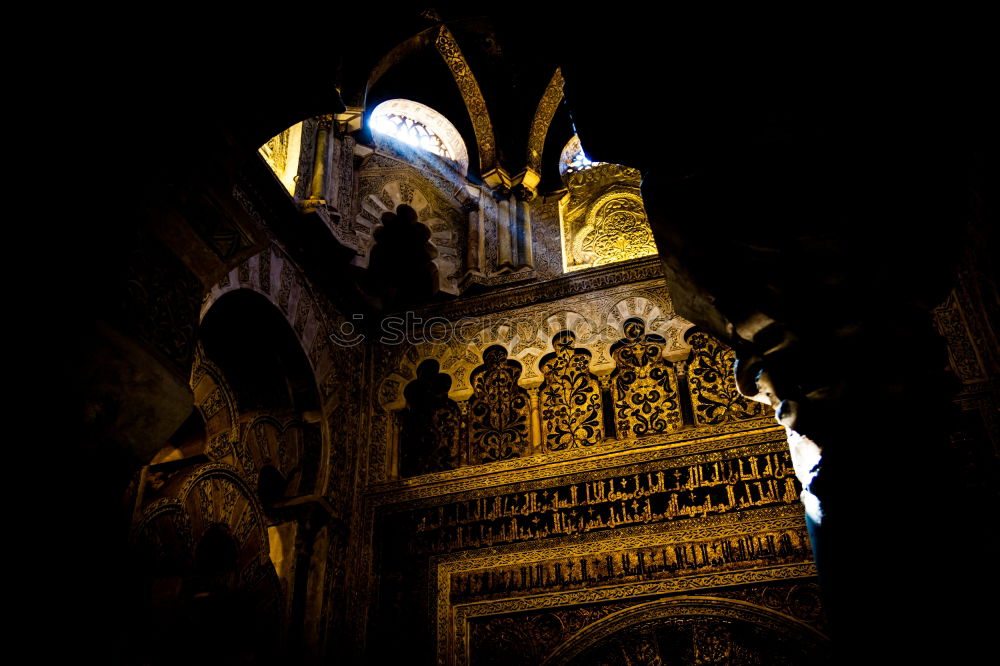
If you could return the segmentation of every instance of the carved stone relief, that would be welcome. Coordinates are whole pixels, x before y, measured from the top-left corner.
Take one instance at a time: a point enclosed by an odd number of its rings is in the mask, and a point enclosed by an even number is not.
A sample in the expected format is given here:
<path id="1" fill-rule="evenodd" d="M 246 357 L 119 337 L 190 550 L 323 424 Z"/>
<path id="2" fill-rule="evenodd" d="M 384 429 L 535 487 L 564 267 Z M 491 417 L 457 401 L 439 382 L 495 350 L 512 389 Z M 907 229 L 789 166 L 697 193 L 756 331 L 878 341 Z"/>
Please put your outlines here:
<path id="1" fill-rule="evenodd" d="M 768 409 L 763 404 L 747 399 L 737 390 L 733 368 L 735 353 L 717 340 L 700 331 L 688 332 L 687 339 L 692 348 L 692 355 L 689 364 L 688 373 L 694 410 L 694 418 L 697 424 L 713 425 L 726 421 L 752 419 L 765 415 Z"/>
<path id="2" fill-rule="evenodd" d="M 645 334 L 645 322 L 637 318 L 631 318 L 624 323 L 624 338 L 612 346 L 611 353 L 617 365 L 614 375 L 614 407 L 618 437 L 630 438 L 678 430 L 681 426 L 681 410 L 676 377 L 672 365 L 661 358 L 666 342 L 661 336 Z"/>
<path id="3" fill-rule="evenodd" d="M 587 446 L 600 442 L 604 438 L 601 393 L 597 379 L 590 371 L 590 352 L 574 348 L 575 335 L 568 331 L 558 335 L 553 342 L 556 351 L 541 360 L 541 370 L 545 379 L 540 389 L 541 415 L 546 450 L 557 451 L 572 447 Z"/>
<path id="4" fill-rule="evenodd" d="M 375 348 L 377 374 L 376 421 L 407 405 L 403 390 L 417 374 L 417 366 L 431 359 L 450 380 L 449 399 L 459 404 L 469 399 L 469 426 L 457 445 L 441 443 L 444 448 L 469 452 L 461 464 L 512 464 L 511 459 L 532 455 L 572 455 L 591 447 L 643 445 L 643 438 L 676 435 L 692 428 L 749 428 L 764 425 L 768 409 L 739 395 L 732 380 L 732 352 L 713 339 L 697 337 L 700 356 L 690 361 L 691 389 L 681 374 L 691 353 L 684 336 L 691 324 L 673 315 L 670 301 L 662 287 L 653 282 L 605 290 L 479 318 L 465 317 L 457 321 L 417 316 L 408 329 L 390 344 Z M 516 383 L 522 389 L 537 389 L 538 413 L 533 417 L 528 397 L 514 411 L 525 416 L 518 447 L 499 449 L 492 454 L 476 450 L 484 421 L 475 426 L 476 409 L 487 409 L 481 396 L 473 401 L 474 387 L 486 396 L 485 369 L 471 375 L 492 346 L 501 349 L 506 359 L 497 368 L 518 364 Z M 391 444 L 386 425 L 381 420 L 371 444 L 387 451 Z M 392 469 L 376 466 L 382 479 L 392 474 Z M 537 445 L 532 438 L 533 418 L 539 431 Z M 493 404 L 490 419 L 500 418 Z M 378 461 L 390 460 L 388 455 L 379 454 Z M 510 401 L 521 393 L 504 394 Z"/>
<path id="5" fill-rule="evenodd" d="M 408 205 L 416 211 L 419 222 L 431 229 L 430 241 L 439 253 L 433 260 L 438 269 L 440 290 L 450 293 L 458 294 L 458 282 L 462 275 L 466 239 L 467 216 L 462 212 L 460 200 L 447 201 L 441 193 L 456 190 L 453 184 L 447 190 L 429 174 L 398 160 L 375 154 L 363 163 L 358 175 L 360 208 L 355 220 L 358 230 L 355 250 L 359 253 L 355 263 L 366 267 L 373 242 L 372 233 L 380 225 L 383 213 L 395 212 L 400 204 Z"/>
<path id="6" fill-rule="evenodd" d="M 567 178 L 569 192 L 561 207 L 563 247 L 565 270 L 571 271 L 618 262 L 639 257 L 656 254 L 656 247 L 643 206 L 639 187 L 641 176 L 638 170 L 611 164 L 596 164 L 589 168 L 571 173 Z"/>
<path id="7" fill-rule="evenodd" d="M 483 364 L 472 373 L 473 394 L 469 401 L 469 429 L 470 459 L 473 463 L 498 461 L 523 456 L 529 447 L 529 421 L 530 417 L 527 392 L 517 384 L 521 371 L 520 364 L 507 358 L 507 352 L 502 346 L 492 346 L 483 353 Z"/>

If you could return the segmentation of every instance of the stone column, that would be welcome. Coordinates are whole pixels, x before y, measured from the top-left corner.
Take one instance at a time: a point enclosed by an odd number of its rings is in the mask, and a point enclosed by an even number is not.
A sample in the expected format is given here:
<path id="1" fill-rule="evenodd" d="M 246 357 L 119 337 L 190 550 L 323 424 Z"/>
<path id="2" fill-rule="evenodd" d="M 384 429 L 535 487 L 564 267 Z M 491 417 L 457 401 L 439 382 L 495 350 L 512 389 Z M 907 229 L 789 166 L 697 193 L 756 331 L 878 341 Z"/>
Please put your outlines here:
<path id="1" fill-rule="evenodd" d="M 511 202 L 512 207 L 516 213 L 512 216 L 515 229 L 515 251 L 514 262 L 519 267 L 533 267 L 533 255 L 532 246 L 530 201 L 533 196 L 531 191 L 522 187 L 515 189 L 515 195 Z"/>
<path id="2" fill-rule="evenodd" d="M 484 237 L 482 225 L 482 217 L 479 205 L 477 201 L 471 199 L 462 204 L 462 211 L 467 215 L 467 226 L 466 259 L 465 271 L 482 274 L 483 270 L 484 246 Z"/>
<path id="3" fill-rule="evenodd" d="M 677 384 L 676 388 L 678 395 L 678 402 L 681 412 L 682 424 L 689 426 L 694 426 L 693 401 L 688 383 L 687 370 L 688 362 L 687 359 L 674 362 L 675 377 Z"/>
<path id="4" fill-rule="evenodd" d="M 388 421 L 387 426 L 388 433 L 387 434 L 386 475 L 387 480 L 391 480 L 400 478 L 401 465 L 400 458 L 400 417 L 398 411 L 390 411 L 386 417 Z"/>
<path id="5" fill-rule="evenodd" d="M 468 400 L 458 402 L 461 414 L 460 429 L 460 440 L 459 466 L 463 467 L 470 464 L 470 445 L 468 421 Z"/>
<path id="6" fill-rule="evenodd" d="M 533 453 L 541 453 L 545 450 L 541 425 L 540 404 L 540 387 L 528 389 L 530 404 L 531 424 L 530 437 L 531 449 Z"/>
<path id="7" fill-rule="evenodd" d="M 498 193 L 494 196 L 498 197 L 497 214 L 497 269 L 514 266 L 514 259 L 513 252 L 515 245 L 513 236 L 515 220 L 513 218 L 516 213 L 516 206 L 509 196 Z"/>
<path id="8" fill-rule="evenodd" d="M 289 620 L 289 634 L 288 638 L 290 652 L 299 660 L 305 652 L 305 640 L 306 603 L 309 592 L 308 583 L 315 540 L 319 526 L 318 521 L 312 511 L 307 511 L 306 516 L 300 519 L 296 530 L 295 549 L 295 564 L 292 601 Z"/>
<path id="9" fill-rule="evenodd" d="M 332 123 L 332 115 L 327 114 L 318 118 L 317 132 L 314 146 L 313 163 L 308 198 L 304 203 L 305 209 L 311 211 L 326 203 L 325 199 L 326 179 L 326 166 L 328 159 L 329 136 Z"/>
<path id="10" fill-rule="evenodd" d="M 601 390 L 602 414 L 605 438 L 610 438 L 615 439 L 618 437 L 617 428 L 615 417 L 613 377 L 611 373 L 597 377 Z"/>

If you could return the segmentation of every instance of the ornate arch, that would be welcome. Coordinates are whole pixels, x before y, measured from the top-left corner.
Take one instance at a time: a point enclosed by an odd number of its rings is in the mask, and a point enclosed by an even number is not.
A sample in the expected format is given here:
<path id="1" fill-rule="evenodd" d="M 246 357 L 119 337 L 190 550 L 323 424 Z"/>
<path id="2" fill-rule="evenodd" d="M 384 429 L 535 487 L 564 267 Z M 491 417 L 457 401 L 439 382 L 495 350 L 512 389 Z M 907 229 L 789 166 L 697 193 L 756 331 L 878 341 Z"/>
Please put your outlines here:
<path id="1" fill-rule="evenodd" d="M 637 318 L 644 321 L 647 333 L 655 334 L 663 337 L 666 342 L 664 357 L 671 361 L 686 358 L 690 352 L 690 347 L 686 342 L 685 334 L 693 327 L 691 323 L 677 316 L 667 294 L 644 290 L 614 302 L 604 311 L 603 320 L 605 327 L 603 336 L 608 342 L 608 346 L 624 336 L 624 322 L 630 319 Z"/>
<path id="2" fill-rule="evenodd" d="M 213 462 L 184 469 L 168 480 L 161 492 L 163 496 L 144 508 L 139 518 L 132 525 L 132 544 L 146 544 L 156 560 L 172 559 L 190 566 L 194 559 L 194 551 L 201 537 L 214 525 L 223 525 L 237 544 L 238 563 L 241 579 L 251 579 L 258 567 L 265 567 L 270 564 L 266 522 L 263 511 L 254 491 L 238 469 L 225 463 Z"/>
<path id="3" fill-rule="evenodd" d="M 362 376 L 363 350 L 358 346 L 333 345 L 329 336 L 335 331 L 343 331 L 350 322 L 338 313 L 331 317 L 332 307 L 317 298 L 315 289 L 303 276 L 300 270 L 277 245 L 271 245 L 262 252 L 247 259 L 212 287 L 203 302 L 200 314 L 201 321 L 219 299 L 230 292 L 245 290 L 261 295 L 271 303 L 285 320 L 308 361 L 317 390 L 322 414 L 320 455 L 317 465 L 319 473 L 315 486 L 317 493 L 324 494 L 331 485 L 331 469 L 346 470 L 343 465 L 335 465 L 331 458 L 334 453 L 330 445 L 332 430 L 343 430 L 345 424 L 354 427 L 353 436 L 347 432 L 344 445 L 337 447 L 336 455 L 346 460 L 349 449 L 360 446 L 361 436 L 359 425 L 362 417 L 359 401 L 352 397 L 351 384 Z M 250 465 L 250 460 L 243 459 L 241 466 Z"/>
<path id="4" fill-rule="evenodd" d="M 453 201 L 447 201 L 418 173 L 406 166 L 398 169 L 365 171 L 361 179 L 361 192 L 360 211 L 357 219 L 372 230 L 354 261 L 357 266 L 368 267 L 372 248 L 374 244 L 374 232 L 382 223 L 382 214 L 395 213 L 400 205 L 404 204 L 413 208 L 420 223 L 428 227 L 431 233 L 430 241 L 439 253 L 433 260 L 438 269 L 438 287 L 443 291 L 454 294 L 458 293 L 458 280 L 462 265 L 461 257 L 464 253 L 463 218 Z"/>
<path id="5" fill-rule="evenodd" d="M 496 166 L 496 143 L 488 109 L 477 81 L 452 33 L 442 24 L 435 42 L 436 48 L 451 71 L 468 110 L 476 138 L 479 155 L 481 172 L 485 173 Z"/>
<path id="6" fill-rule="evenodd" d="M 742 621 L 760 626 L 814 648 L 821 654 L 828 651 L 829 638 L 809 625 L 795 618 L 771 609 L 744 601 L 707 596 L 678 596 L 644 603 L 611 614 L 585 627 L 573 635 L 549 655 L 542 663 L 546 666 L 560 666 L 569 664 L 577 657 L 620 632 L 676 618 L 707 618 Z"/>
<path id="7" fill-rule="evenodd" d="M 564 80 L 562 75 L 561 68 L 557 68 L 538 103 L 532 123 L 527 146 L 527 166 L 540 174 L 542 169 L 542 154 L 547 133 L 552 120 L 563 98 L 563 90 Z"/>

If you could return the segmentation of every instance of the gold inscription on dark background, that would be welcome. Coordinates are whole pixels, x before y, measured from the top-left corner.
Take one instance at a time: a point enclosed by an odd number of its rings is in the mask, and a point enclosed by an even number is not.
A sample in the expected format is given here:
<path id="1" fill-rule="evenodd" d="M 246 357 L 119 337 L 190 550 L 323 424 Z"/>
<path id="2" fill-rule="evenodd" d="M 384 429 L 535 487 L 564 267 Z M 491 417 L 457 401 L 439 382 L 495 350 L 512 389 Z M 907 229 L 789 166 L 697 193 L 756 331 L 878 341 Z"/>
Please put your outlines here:
<path id="1" fill-rule="evenodd" d="M 605 478 L 530 491 L 495 495 L 392 515 L 391 520 L 396 531 L 412 530 L 412 537 L 405 541 L 410 552 L 444 552 L 459 549 L 484 547 L 558 535 L 570 535 L 634 524 L 651 523 L 719 514 L 750 508 L 794 503 L 798 501 L 800 489 L 787 451 L 752 455 L 748 454 L 721 461 Z"/>
<path id="2" fill-rule="evenodd" d="M 463 572 L 451 576 L 451 603 L 461 603 L 488 598 L 506 598 L 528 594 L 584 588 L 591 586 L 647 581 L 683 574 L 742 569 L 800 562 L 812 555 L 807 533 L 803 527 L 748 535 L 732 536 L 652 547 L 602 551 L 598 544 L 593 553 L 578 557 L 567 557 L 503 567 Z"/>

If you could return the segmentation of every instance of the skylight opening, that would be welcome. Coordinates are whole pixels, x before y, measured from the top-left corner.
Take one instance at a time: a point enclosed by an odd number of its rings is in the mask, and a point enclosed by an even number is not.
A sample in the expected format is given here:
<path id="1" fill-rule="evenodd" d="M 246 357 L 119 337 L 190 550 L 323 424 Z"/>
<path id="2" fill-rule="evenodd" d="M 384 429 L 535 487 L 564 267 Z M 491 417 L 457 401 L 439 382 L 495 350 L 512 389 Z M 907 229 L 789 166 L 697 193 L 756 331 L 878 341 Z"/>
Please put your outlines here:
<path id="1" fill-rule="evenodd" d="M 559 170 L 561 175 L 565 177 L 572 173 L 586 170 L 599 165 L 603 163 L 593 161 L 587 156 L 582 147 L 579 137 L 575 134 L 562 150 L 560 157 Z"/>
<path id="2" fill-rule="evenodd" d="M 582 149 L 571 159 L 567 165 L 567 171 L 571 172 L 580 170 L 591 167 L 594 163 L 587 157 Z"/>
<path id="3" fill-rule="evenodd" d="M 468 169 L 468 152 L 464 142 L 457 129 L 444 116 L 433 109 L 415 101 L 403 99 L 392 99 L 381 103 L 373 109 L 369 119 L 369 126 L 376 138 L 380 135 L 392 138 L 407 145 L 439 156 L 456 164 L 464 175 Z"/>
<path id="4" fill-rule="evenodd" d="M 372 121 L 372 129 L 400 140 L 410 145 L 418 147 L 448 159 L 454 158 L 441 138 L 423 123 L 418 120 L 397 114 L 387 114 L 374 117 Z"/>

